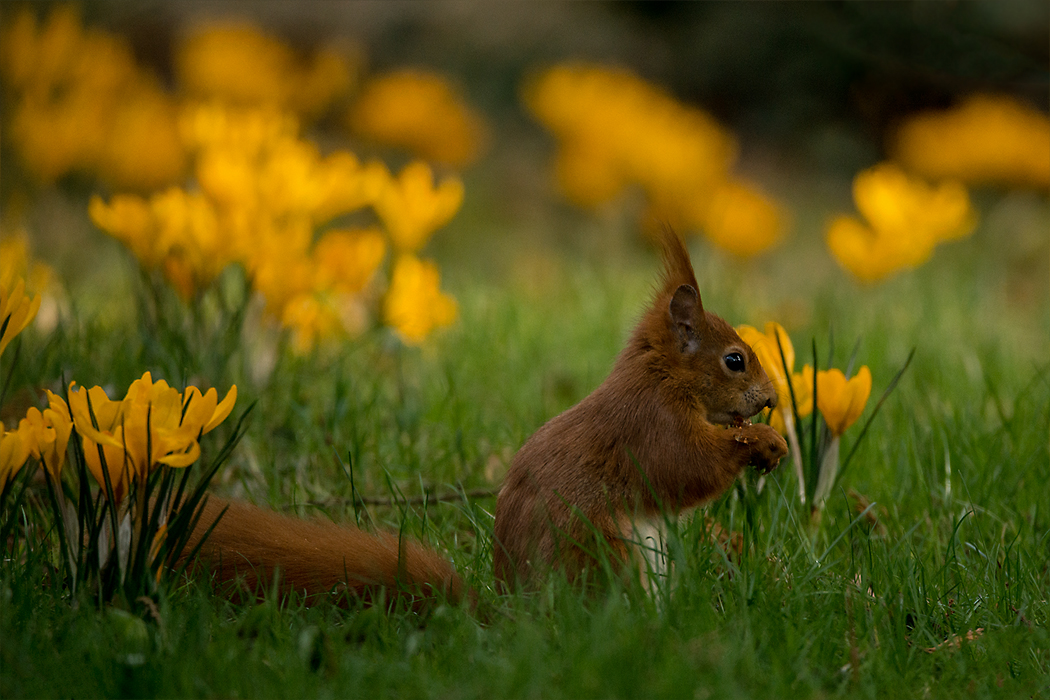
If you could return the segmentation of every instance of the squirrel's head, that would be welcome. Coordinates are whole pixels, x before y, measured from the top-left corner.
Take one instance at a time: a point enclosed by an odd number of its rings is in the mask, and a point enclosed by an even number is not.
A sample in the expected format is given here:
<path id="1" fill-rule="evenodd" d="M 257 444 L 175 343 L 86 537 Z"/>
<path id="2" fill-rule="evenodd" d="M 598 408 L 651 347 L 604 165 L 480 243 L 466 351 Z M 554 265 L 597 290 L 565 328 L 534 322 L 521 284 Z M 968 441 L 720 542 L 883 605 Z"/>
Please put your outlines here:
<path id="1" fill-rule="evenodd" d="M 636 332 L 637 348 L 642 349 L 666 390 L 678 400 L 685 401 L 703 412 L 709 422 L 726 425 L 740 424 L 763 409 L 776 406 L 777 397 L 775 389 L 750 346 L 720 317 L 704 310 L 693 270 L 685 247 L 676 234 L 668 230 L 659 239 L 663 249 L 665 268 L 663 284 L 652 306 Z"/>
<path id="2" fill-rule="evenodd" d="M 733 328 L 719 316 L 704 310 L 698 291 L 690 284 L 681 284 L 673 293 L 667 305 L 665 320 L 670 331 L 665 351 L 669 356 L 668 373 L 675 389 L 692 394 L 704 410 L 708 422 L 725 425 L 739 424 L 766 408 L 775 407 L 777 400 L 776 390 L 750 346 L 742 340 Z"/>

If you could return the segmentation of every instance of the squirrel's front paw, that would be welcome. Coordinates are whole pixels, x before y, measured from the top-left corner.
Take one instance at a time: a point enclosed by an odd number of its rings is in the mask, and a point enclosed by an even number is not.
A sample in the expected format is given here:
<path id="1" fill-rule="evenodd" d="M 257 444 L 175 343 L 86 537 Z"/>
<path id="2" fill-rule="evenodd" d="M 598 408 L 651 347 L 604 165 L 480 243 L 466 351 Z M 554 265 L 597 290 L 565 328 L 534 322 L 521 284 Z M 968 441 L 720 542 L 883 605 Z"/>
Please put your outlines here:
<path id="1" fill-rule="evenodd" d="M 780 459 L 788 452 L 788 447 L 784 438 L 770 426 L 763 424 L 756 424 L 747 427 L 745 436 L 737 437 L 738 441 L 745 442 L 750 448 L 750 463 L 760 472 L 764 474 L 769 472 L 776 468 Z"/>

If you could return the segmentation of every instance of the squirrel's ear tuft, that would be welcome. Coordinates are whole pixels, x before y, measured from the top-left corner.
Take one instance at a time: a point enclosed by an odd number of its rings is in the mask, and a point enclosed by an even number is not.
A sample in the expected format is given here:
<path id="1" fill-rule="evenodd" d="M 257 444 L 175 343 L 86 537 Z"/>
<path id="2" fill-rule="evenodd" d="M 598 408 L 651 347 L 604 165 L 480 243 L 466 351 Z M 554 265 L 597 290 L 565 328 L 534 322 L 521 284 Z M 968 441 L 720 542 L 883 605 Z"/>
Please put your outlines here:
<path id="1" fill-rule="evenodd" d="M 680 285 L 691 285 L 695 293 L 698 287 L 688 252 L 682 239 L 670 228 L 664 228 L 655 233 L 654 242 L 661 250 L 664 265 L 663 282 L 662 288 L 664 292 L 670 292 Z M 697 303 L 702 309 L 702 304 Z"/>
<path id="2" fill-rule="evenodd" d="M 691 285 L 683 284 L 676 289 L 669 304 L 669 312 L 671 323 L 679 341 L 681 351 L 685 354 L 692 354 L 699 349 L 700 341 L 699 330 L 697 326 L 698 319 L 702 318 L 703 312 L 698 291 Z"/>

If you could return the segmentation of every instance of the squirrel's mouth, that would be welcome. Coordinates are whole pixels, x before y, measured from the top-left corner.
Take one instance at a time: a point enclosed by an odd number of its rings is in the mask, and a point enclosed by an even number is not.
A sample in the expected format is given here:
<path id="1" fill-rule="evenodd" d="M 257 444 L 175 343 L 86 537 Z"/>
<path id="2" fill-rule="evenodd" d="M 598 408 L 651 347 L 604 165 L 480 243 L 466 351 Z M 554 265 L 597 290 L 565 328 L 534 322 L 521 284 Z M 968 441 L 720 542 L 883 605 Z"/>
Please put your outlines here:
<path id="1" fill-rule="evenodd" d="M 730 427 L 739 428 L 751 425 L 751 420 L 739 413 L 727 413 L 708 417 L 712 423 L 726 427 Z"/>

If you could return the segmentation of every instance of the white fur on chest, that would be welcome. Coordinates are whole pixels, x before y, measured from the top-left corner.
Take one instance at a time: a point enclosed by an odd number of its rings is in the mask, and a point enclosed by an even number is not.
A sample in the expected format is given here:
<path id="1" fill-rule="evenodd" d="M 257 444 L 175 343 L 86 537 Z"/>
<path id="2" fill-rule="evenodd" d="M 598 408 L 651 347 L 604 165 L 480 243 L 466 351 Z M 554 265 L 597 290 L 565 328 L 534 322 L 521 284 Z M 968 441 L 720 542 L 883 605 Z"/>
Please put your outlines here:
<path id="1" fill-rule="evenodd" d="M 689 508 L 676 515 L 660 514 L 649 516 L 638 516 L 631 521 L 632 532 L 630 538 L 636 545 L 637 558 L 642 584 L 651 594 L 673 574 L 673 563 L 667 546 L 672 532 L 677 533 L 683 525 L 688 524 L 694 516 L 697 508 Z"/>

